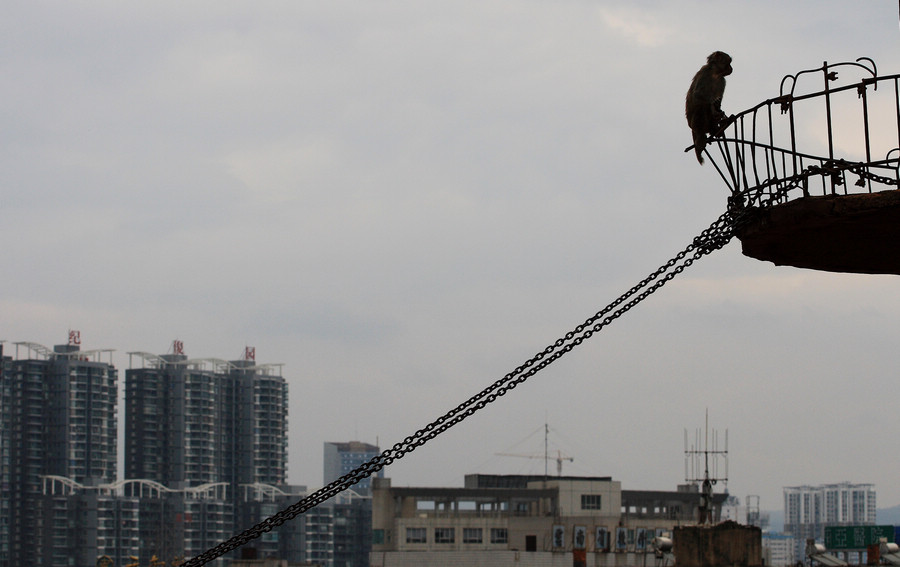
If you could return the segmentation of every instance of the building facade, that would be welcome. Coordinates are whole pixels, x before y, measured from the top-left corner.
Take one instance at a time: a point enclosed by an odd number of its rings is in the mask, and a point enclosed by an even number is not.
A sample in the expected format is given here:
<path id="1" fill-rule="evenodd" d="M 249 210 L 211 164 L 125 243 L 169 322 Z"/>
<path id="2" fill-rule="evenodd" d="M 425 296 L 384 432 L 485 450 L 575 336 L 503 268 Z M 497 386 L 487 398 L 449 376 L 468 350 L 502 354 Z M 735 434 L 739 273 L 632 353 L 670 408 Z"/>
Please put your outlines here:
<path id="1" fill-rule="evenodd" d="M 824 539 L 825 528 L 833 526 L 868 525 L 876 525 L 876 492 L 873 484 L 857 484 L 843 482 L 839 483 L 813 486 L 807 485 L 784 488 L 784 532 L 794 537 L 795 557 L 803 557 L 807 539 L 814 539 L 820 542 Z"/>
<path id="2" fill-rule="evenodd" d="M 591 565 L 645 565 L 653 538 L 670 532 L 676 526 L 695 524 L 699 516 L 700 493 L 695 488 L 676 491 L 622 491 L 620 482 L 608 477 L 541 477 L 510 475 L 467 475 L 464 488 L 394 488 L 389 479 L 376 479 L 373 484 L 373 545 L 370 561 L 371 566 L 442 565 L 449 561 L 474 565 L 500 565 L 520 562 L 530 565 L 584 564 Z M 719 518 L 725 495 L 715 495 L 712 502 L 714 520 Z"/>
<path id="3" fill-rule="evenodd" d="M 330 503 L 333 510 L 333 561 L 331 567 L 369 567 L 369 555 L 372 545 L 372 496 L 361 496 L 350 490 L 343 493 Z"/>
<path id="4" fill-rule="evenodd" d="M 67 345 L 59 345 L 51 349 L 35 343 L 19 342 L 10 345 L 16 356 L 3 355 L 0 373 L 0 455 L 3 459 L 3 481 L 0 493 L 0 567 L 32 564 L 40 555 L 34 543 L 49 538 L 55 525 L 39 513 L 43 493 L 42 478 L 47 475 L 66 477 L 80 483 L 95 484 L 115 481 L 117 461 L 117 371 L 110 361 L 103 361 L 113 350 L 81 351 L 78 331 L 72 331 Z"/>
<path id="5" fill-rule="evenodd" d="M 221 442 L 222 438 L 232 439 L 234 434 L 226 429 L 227 419 L 223 410 L 227 405 L 228 385 L 224 375 L 199 363 L 189 363 L 185 355 L 165 355 L 150 359 L 149 367 L 126 369 L 125 416 L 125 478 L 151 480 L 170 487 L 193 486 L 220 481 L 228 457 L 227 444 Z"/>
<path id="6" fill-rule="evenodd" d="M 131 367 L 126 372 L 125 413 L 125 477 L 156 481 L 170 487 L 195 486 L 208 483 L 229 482 L 235 495 L 240 485 L 265 484 L 277 486 L 285 484 L 286 476 L 288 391 L 286 382 L 280 373 L 281 365 L 256 365 L 254 351 L 248 347 L 243 360 L 189 359 L 183 353 L 183 345 L 176 340 L 173 354 L 157 355 L 141 352 L 130 353 Z M 135 356 L 141 364 L 135 368 Z"/>
<path id="7" fill-rule="evenodd" d="M 189 557 L 221 542 L 212 540 L 222 534 L 230 535 L 253 525 L 273 514 L 296 498 L 301 488 L 286 486 L 288 390 L 278 364 L 255 364 L 255 349 L 248 347 L 242 360 L 190 359 L 184 354 L 183 344 L 175 340 L 172 353 L 161 355 L 139 352 L 130 352 L 130 367 L 126 372 L 125 411 L 125 478 L 153 481 L 184 497 L 181 508 L 168 506 L 161 513 L 168 515 L 160 525 L 180 518 L 184 536 L 174 541 L 184 541 L 184 549 L 175 551 Z M 282 529 L 269 532 L 254 542 L 234 552 L 234 556 L 250 559 L 278 556 L 294 561 L 301 560 L 302 548 L 296 524 L 287 523 Z M 223 487 L 216 498 L 197 498 L 196 494 L 212 486 Z M 160 534 L 150 534 L 152 540 L 165 540 Z"/>
<path id="8" fill-rule="evenodd" d="M 110 489 L 114 484 L 102 484 L 84 485 L 68 478 L 49 475 L 42 477 L 42 492 L 39 505 L 35 510 L 40 512 L 42 523 L 48 528 L 43 530 L 41 539 L 35 547 L 38 565 L 50 566 L 75 565 L 96 565 L 98 557 L 107 556 L 117 565 L 123 565 L 131 562 L 129 558 L 138 556 L 140 548 L 140 502 L 135 498 L 128 498 Z"/>
<path id="9" fill-rule="evenodd" d="M 307 559 L 327 567 L 367 567 L 372 538 L 371 524 L 372 516 L 371 477 L 363 480 L 320 506 L 324 510 L 311 517 L 307 530 L 309 534 Z M 343 442 L 325 442 L 323 448 L 323 476 L 325 485 L 353 471 L 382 453 L 378 446 L 357 441 Z M 383 471 L 379 471 L 374 478 L 383 478 Z"/>
<path id="10" fill-rule="evenodd" d="M 243 529 L 253 526 L 302 499 L 306 494 L 306 486 L 281 485 L 279 486 L 258 483 L 240 485 L 241 494 L 238 508 L 240 515 L 236 528 Z M 297 518 L 281 525 L 239 548 L 234 555 L 237 558 L 251 560 L 270 558 L 290 559 L 292 565 L 306 556 L 306 536 L 302 520 Z"/>
<path id="11" fill-rule="evenodd" d="M 789 535 L 781 533 L 762 533 L 762 543 L 765 560 L 765 564 L 774 567 L 790 567 L 796 565 L 796 558 L 794 548 L 794 539 Z"/>
<path id="12" fill-rule="evenodd" d="M 323 461 L 324 484 L 327 484 L 353 471 L 363 464 L 380 455 L 381 451 L 378 446 L 356 441 L 348 442 L 324 442 Z M 359 495 L 370 495 L 371 477 L 360 480 L 352 489 Z M 384 473 L 382 469 L 375 474 L 373 478 L 383 478 Z"/>
<path id="13" fill-rule="evenodd" d="M 40 510 L 47 522 L 54 521 L 54 529 L 45 531 L 39 546 L 41 561 L 37 564 L 49 567 L 77 566 L 85 567 L 97 565 L 99 557 L 107 557 L 116 565 L 178 564 L 181 560 L 201 553 L 230 537 L 233 529 L 233 507 L 225 482 L 175 490 L 150 480 L 126 480 L 94 485 L 83 485 L 63 477 L 47 476 L 43 478 L 43 492 Z"/>
<path id="14" fill-rule="evenodd" d="M 93 567 L 104 556 L 116 565 L 172 563 L 199 554 L 301 498 L 306 488 L 286 486 L 287 386 L 278 365 L 256 365 L 254 349 L 247 348 L 243 360 L 187 359 L 178 341 L 169 355 L 130 354 L 141 364 L 126 371 L 125 444 L 125 480 L 117 480 L 117 371 L 111 360 L 112 350 L 81 350 L 79 333 L 73 330 L 68 344 L 49 349 L 35 343 L 0 343 L 0 566 Z M 288 522 L 232 556 L 281 557 L 295 563 L 303 560 L 304 546 L 301 522 Z M 231 557 L 218 559 L 213 565 L 226 565 Z"/>

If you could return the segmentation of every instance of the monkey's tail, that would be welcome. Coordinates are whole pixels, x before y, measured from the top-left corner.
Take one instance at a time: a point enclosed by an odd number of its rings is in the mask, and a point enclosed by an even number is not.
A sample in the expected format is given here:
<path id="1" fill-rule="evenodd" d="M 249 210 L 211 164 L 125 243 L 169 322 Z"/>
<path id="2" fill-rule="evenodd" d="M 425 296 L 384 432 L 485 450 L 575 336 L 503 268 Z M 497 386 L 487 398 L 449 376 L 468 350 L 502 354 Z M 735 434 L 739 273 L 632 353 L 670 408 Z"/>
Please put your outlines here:
<path id="1" fill-rule="evenodd" d="M 695 153 L 699 163 L 704 165 L 704 160 L 702 156 L 704 150 L 706 145 L 706 134 L 701 131 L 695 131 L 693 134 L 694 147 Z"/>

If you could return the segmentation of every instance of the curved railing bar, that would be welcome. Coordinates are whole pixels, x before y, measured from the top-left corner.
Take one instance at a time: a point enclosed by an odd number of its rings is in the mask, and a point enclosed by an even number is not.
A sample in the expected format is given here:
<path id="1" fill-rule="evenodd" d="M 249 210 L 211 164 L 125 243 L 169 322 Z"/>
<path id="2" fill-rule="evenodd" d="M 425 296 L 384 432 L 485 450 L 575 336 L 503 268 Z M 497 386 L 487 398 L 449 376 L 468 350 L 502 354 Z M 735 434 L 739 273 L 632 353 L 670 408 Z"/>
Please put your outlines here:
<path id="1" fill-rule="evenodd" d="M 873 79 L 878 80 L 876 63 L 871 58 L 865 57 L 856 58 L 856 62 L 845 62 L 828 65 L 827 61 L 823 63 L 823 67 L 804 70 L 792 75 L 786 75 L 782 80 L 779 91 L 782 97 L 789 96 L 791 100 L 800 100 L 806 97 L 794 97 L 794 91 L 799 77 L 804 74 L 818 72 L 823 72 L 827 81 L 833 81 L 838 79 L 838 75 L 836 71 L 829 72 L 829 69 L 842 66 L 854 66 L 862 68 L 872 74 Z M 784 84 L 788 79 L 792 79 L 792 87 L 789 95 L 785 95 L 784 88 Z M 861 61 L 868 61 L 871 65 L 871 69 L 859 63 Z M 839 89 L 833 89 L 832 92 L 835 92 Z"/>
<path id="2" fill-rule="evenodd" d="M 873 59 L 862 57 L 853 62 L 832 64 L 824 63 L 821 68 L 802 71 L 782 78 L 778 97 L 769 99 L 730 117 L 720 130 L 710 137 L 706 152 L 719 175 L 731 191 L 730 201 L 736 205 L 765 203 L 769 206 L 787 201 L 800 188 L 803 196 L 810 196 L 810 177 L 822 177 L 823 194 L 848 194 L 853 190 L 847 186 L 846 173 L 852 173 L 860 177 L 854 184 L 872 192 L 872 184 L 877 183 L 900 187 L 900 74 L 879 77 Z M 831 119 L 831 97 L 854 89 L 862 105 L 863 140 L 851 135 L 851 143 L 865 156 L 864 160 L 844 160 L 834 156 L 834 126 Z M 873 160 L 869 111 L 868 86 L 872 85 L 874 92 L 881 81 L 894 81 L 893 110 L 896 114 L 898 146 L 887 151 L 884 160 Z M 826 131 L 828 140 L 828 156 L 816 155 L 798 150 L 794 108 L 800 101 L 825 98 Z M 823 72 L 825 90 L 797 95 L 798 81 L 804 74 Z M 835 69 L 843 66 L 858 67 L 870 75 L 856 83 L 832 87 L 838 76 Z M 779 115 L 788 114 L 788 135 L 781 125 L 775 133 Z M 719 147 L 718 158 L 710 153 L 711 147 Z M 777 105 L 780 113 L 773 109 Z"/>

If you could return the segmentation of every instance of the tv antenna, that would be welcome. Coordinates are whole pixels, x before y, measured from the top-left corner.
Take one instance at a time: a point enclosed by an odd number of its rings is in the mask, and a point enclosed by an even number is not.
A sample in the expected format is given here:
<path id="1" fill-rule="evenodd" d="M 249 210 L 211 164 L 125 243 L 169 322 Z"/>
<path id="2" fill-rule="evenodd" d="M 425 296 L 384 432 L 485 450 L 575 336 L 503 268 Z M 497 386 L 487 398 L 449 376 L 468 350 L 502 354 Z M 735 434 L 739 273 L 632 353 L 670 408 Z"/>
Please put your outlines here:
<path id="1" fill-rule="evenodd" d="M 719 438 L 717 430 L 713 430 L 711 440 L 707 408 L 705 430 L 695 429 L 694 444 L 688 445 L 688 433 L 686 429 L 684 433 L 685 447 L 685 481 L 695 485 L 700 484 L 699 524 L 712 523 L 712 509 L 713 487 L 719 482 L 725 484 L 727 493 L 728 467 L 727 455 L 728 451 L 728 433 L 726 428 L 724 439 L 724 449 L 719 449 Z M 721 460 L 723 464 L 724 472 L 720 475 L 719 466 Z M 701 440 L 703 444 L 701 450 Z"/>
<path id="2" fill-rule="evenodd" d="M 555 460 L 557 465 L 557 477 L 562 477 L 562 465 L 564 461 L 574 462 L 574 458 L 564 455 L 561 451 L 557 450 L 557 457 L 550 457 L 548 441 L 549 435 L 549 426 L 546 422 L 544 425 L 544 455 L 540 455 L 511 453 L 494 453 L 498 456 L 519 457 L 533 459 L 544 459 L 544 473 L 545 481 L 548 477 L 548 465 L 551 460 Z"/>

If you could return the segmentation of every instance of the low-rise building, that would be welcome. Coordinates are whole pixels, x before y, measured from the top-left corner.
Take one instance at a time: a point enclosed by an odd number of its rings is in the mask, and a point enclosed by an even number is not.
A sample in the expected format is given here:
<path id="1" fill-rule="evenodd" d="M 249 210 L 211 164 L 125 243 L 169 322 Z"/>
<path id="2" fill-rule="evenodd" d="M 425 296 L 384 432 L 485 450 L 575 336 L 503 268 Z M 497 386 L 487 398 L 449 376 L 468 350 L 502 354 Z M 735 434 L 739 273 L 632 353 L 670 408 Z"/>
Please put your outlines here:
<path id="1" fill-rule="evenodd" d="M 608 477 L 545 477 L 510 475 L 467 475 L 463 488 L 442 488 L 392 487 L 390 479 L 373 479 L 373 545 L 369 564 L 374 567 L 420 566 L 457 564 L 476 565 L 558 565 L 560 561 L 602 566 L 644 565 L 654 537 L 670 533 L 675 526 L 695 524 L 699 516 L 700 492 L 693 486 L 680 487 L 679 491 L 622 491 L 620 482 Z M 713 498 L 713 519 L 718 520 L 726 494 Z"/>
<path id="2" fill-rule="evenodd" d="M 793 537 L 788 534 L 777 533 L 762 533 L 762 543 L 765 560 L 765 564 L 774 567 L 788 567 L 796 564 L 796 560 Z"/>

